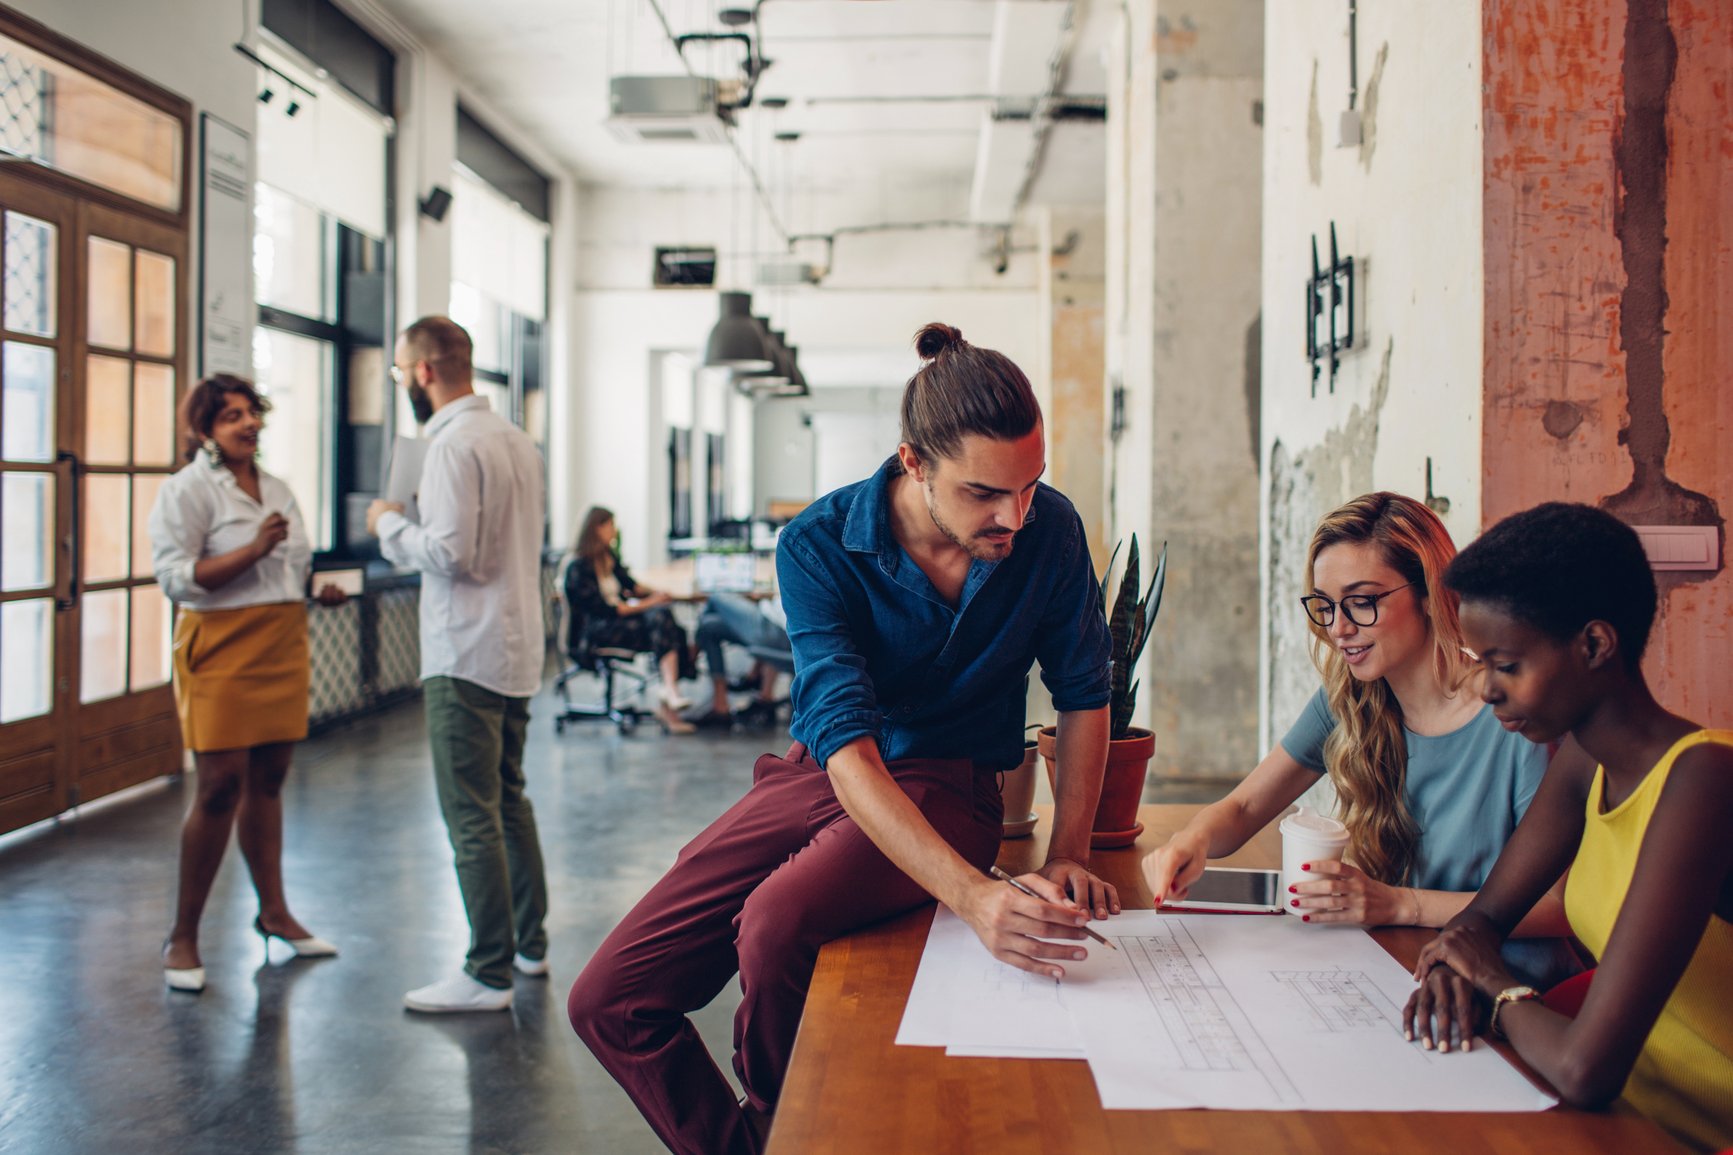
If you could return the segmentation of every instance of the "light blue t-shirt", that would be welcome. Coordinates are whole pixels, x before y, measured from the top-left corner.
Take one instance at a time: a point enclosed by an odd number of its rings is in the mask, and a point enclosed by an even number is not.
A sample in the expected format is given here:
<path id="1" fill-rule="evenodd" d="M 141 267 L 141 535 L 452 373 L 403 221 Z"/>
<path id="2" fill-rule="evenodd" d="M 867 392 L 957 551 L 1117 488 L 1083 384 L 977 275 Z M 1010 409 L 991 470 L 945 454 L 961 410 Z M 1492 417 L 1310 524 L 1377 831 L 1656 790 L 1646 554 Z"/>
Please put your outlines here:
<path id="1" fill-rule="evenodd" d="M 1420 833 L 1406 886 L 1432 890 L 1470 893 L 1479 890 L 1536 793 L 1548 762 L 1545 748 L 1504 729 L 1486 705 L 1467 724 L 1447 734 L 1427 737 L 1405 729 L 1408 762 L 1403 797 Z M 1328 708 L 1326 692 L 1318 690 L 1280 744 L 1302 767 L 1324 774 L 1324 744 L 1336 724 Z M 1510 940 L 1505 958 L 1531 982 L 1549 985 L 1581 969 L 1561 940 Z"/>

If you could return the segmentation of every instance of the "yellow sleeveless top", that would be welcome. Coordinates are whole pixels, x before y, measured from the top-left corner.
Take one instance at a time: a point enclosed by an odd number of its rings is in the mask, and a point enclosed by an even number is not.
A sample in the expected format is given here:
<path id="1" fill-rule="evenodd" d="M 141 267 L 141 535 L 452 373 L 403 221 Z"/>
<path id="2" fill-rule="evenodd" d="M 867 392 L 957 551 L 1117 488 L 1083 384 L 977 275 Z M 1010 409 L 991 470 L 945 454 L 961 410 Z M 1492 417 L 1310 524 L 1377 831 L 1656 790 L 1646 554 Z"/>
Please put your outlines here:
<path id="1" fill-rule="evenodd" d="M 1624 1089 L 1624 1098 L 1663 1127 L 1700 1148 L 1715 1150 L 1733 1146 L 1733 993 L 1733 925 L 1712 914 L 1705 933 L 1649 1036 Z M 1647 827 L 1676 759 L 1688 748 L 1709 742 L 1733 747 L 1733 730 L 1701 730 L 1678 740 L 1623 803 L 1603 813 L 1605 771 L 1598 767 L 1588 796 L 1583 837 L 1567 879 L 1565 908 L 1573 933 L 1597 959 L 1601 958 L 1623 905 Z"/>

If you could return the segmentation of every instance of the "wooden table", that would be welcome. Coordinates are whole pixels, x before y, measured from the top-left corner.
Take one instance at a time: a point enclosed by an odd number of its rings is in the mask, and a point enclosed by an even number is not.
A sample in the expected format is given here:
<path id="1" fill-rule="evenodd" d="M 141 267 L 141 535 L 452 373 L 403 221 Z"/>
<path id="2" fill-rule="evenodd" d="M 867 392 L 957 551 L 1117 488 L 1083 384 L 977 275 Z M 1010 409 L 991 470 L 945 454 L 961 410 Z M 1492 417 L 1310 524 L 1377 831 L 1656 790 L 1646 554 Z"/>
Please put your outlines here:
<path id="1" fill-rule="evenodd" d="M 899 1047 L 893 1043 L 931 923 L 930 907 L 830 943 L 820 954 L 768 1148 L 769 1155 L 990 1152 L 994 1155 L 1074 1153 L 1252 1152 L 1258 1155 L 1438 1152 L 1558 1152 L 1624 1155 L 1681 1150 L 1658 1127 L 1631 1112 L 1591 1113 L 1563 1109 L 1521 1114 L 1168 1111 L 1107 1111 L 1102 1108 L 1086 1062 L 948 1057 L 941 1048 Z M 1095 852 L 1094 868 L 1117 886 L 1125 909 L 1147 908 L 1153 904 L 1137 868 L 1142 855 L 1163 843 L 1197 809 L 1192 806 L 1143 806 L 1144 832 L 1133 848 Z M 1015 875 L 1043 862 L 1052 816 L 1048 807 L 1033 837 L 1004 843 L 999 864 Z M 1395 929 L 1375 931 L 1374 938 L 1405 966 L 1412 965 L 1431 930 Z M 1272 825 L 1226 864 L 1274 868 L 1281 861 L 1279 836 Z"/>

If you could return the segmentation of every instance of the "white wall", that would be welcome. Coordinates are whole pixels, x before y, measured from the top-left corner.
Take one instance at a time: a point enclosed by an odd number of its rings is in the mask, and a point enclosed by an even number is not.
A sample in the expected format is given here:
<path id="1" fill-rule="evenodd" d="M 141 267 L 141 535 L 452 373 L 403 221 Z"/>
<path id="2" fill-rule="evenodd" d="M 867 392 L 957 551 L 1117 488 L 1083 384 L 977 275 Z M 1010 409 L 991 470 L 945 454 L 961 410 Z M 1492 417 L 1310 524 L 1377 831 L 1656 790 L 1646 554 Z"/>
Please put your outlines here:
<path id="1" fill-rule="evenodd" d="M 726 194 L 584 187 L 577 264 L 580 287 L 573 300 L 573 402 L 565 429 L 575 455 L 565 493 L 554 495 L 572 517 L 594 502 L 613 507 L 623 527 L 628 565 L 659 563 L 667 526 L 666 430 L 652 376 L 658 354 L 669 351 L 699 353 L 718 312 L 714 291 L 649 289 L 654 246 L 715 244 L 725 261 L 717 279 L 723 287 L 744 284 L 753 262 L 727 259 L 733 237 L 750 238 L 749 227 L 731 228 Z M 924 324 L 937 319 L 959 327 L 969 341 L 1004 353 L 1027 371 L 1039 392 L 1047 388 L 1039 343 L 1038 273 L 1033 252 L 1014 254 L 1005 275 L 996 274 L 972 229 L 843 239 L 832 274 L 821 288 L 756 289 L 754 303 L 812 363 L 841 365 L 835 380 L 813 380 L 815 405 L 828 389 L 900 389 L 920 363 L 912 349 L 913 334 Z M 797 416 L 788 417 L 790 402 L 763 402 L 755 427 L 755 455 L 771 472 L 755 471 L 754 509 L 761 512 L 765 499 L 815 496 Z M 768 227 L 760 225 L 761 249 L 772 253 Z M 786 492 L 802 472 L 801 491 Z"/>
<path id="2" fill-rule="evenodd" d="M 1481 5 L 1468 0 L 1426 4 L 1362 4 L 1359 13 L 1359 82 L 1366 143 L 1337 148 L 1338 113 L 1348 105 L 1347 8 L 1334 0 L 1284 0 L 1266 5 L 1263 226 L 1263 567 L 1262 746 L 1282 734 L 1316 684 L 1299 605 L 1306 546 L 1317 519 L 1346 499 L 1377 488 L 1424 496 L 1426 458 L 1432 457 L 1435 490 L 1451 499 L 1444 520 L 1460 545 L 1479 529 L 1482 299 Z M 1304 353 L 1303 291 L 1310 272 L 1313 234 L 1327 263 L 1330 222 L 1335 222 L 1342 250 L 1358 262 L 1362 330 L 1330 389 L 1327 367 L 1314 398 Z"/>

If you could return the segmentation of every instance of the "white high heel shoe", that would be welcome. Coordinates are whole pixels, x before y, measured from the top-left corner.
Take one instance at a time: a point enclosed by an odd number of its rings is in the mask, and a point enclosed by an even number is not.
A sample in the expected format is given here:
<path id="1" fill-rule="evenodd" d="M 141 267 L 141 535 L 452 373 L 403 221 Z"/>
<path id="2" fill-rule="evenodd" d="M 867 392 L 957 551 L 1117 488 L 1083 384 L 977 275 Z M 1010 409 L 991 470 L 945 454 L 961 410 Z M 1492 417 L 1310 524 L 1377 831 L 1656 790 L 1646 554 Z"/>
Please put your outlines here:
<path id="1" fill-rule="evenodd" d="M 166 985 L 169 990 L 191 993 L 200 993 L 206 988 L 206 970 L 202 965 L 194 968 L 164 968 L 163 972 Z"/>
<path id="2" fill-rule="evenodd" d="M 284 942 L 300 958 L 313 958 L 334 957 L 338 955 L 338 950 L 335 945 L 316 936 L 294 939 L 266 930 L 262 923 L 262 918 L 256 917 L 253 925 L 255 930 L 263 938 L 268 956 L 270 939 L 274 937 Z"/>
<path id="3" fill-rule="evenodd" d="M 694 704 L 692 700 L 684 697 L 677 688 L 672 687 L 665 683 L 659 683 L 657 689 L 658 696 L 661 702 L 671 710 L 678 712 L 689 708 Z"/>
<path id="4" fill-rule="evenodd" d="M 189 968 L 175 968 L 164 966 L 163 973 L 166 986 L 169 990 L 191 993 L 198 993 L 204 991 L 206 984 L 206 969 L 201 965 Z M 162 953 L 167 953 L 169 943 L 165 940 Z"/>

